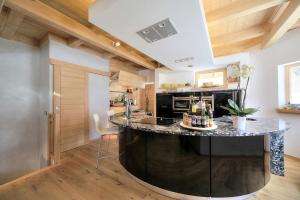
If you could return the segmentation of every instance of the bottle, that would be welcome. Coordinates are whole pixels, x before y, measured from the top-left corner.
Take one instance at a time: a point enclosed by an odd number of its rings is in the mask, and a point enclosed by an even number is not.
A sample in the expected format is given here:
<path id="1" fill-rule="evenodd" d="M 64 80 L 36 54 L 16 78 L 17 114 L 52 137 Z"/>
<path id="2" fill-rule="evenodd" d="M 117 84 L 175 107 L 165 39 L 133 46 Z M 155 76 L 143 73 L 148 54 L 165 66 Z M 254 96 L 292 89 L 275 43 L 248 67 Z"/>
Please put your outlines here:
<path id="1" fill-rule="evenodd" d="M 196 105 L 197 106 L 196 109 L 196 114 L 197 116 L 201 116 L 202 105 L 200 100 Z"/>
<path id="2" fill-rule="evenodd" d="M 198 126 L 197 125 L 197 116 L 193 115 L 192 114 L 192 118 L 191 125 L 194 127 Z"/>
<path id="3" fill-rule="evenodd" d="M 196 116 L 197 118 L 197 127 L 201 127 L 201 119 L 202 119 L 200 115 Z"/>
<path id="4" fill-rule="evenodd" d="M 195 102 L 194 101 L 194 97 L 193 96 L 191 97 L 192 101 L 191 99 L 192 103 L 192 114 L 196 114 L 197 108 L 197 106 Z"/>
<path id="5" fill-rule="evenodd" d="M 206 108 L 204 100 L 202 103 L 201 110 L 201 127 L 204 128 L 207 126 L 206 123 Z"/>
<path id="6" fill-rule="evenodd" d="M 213 115 L 212 108 L 211 104 L 208 104 L 208 111 L 209 123 L 209 127 L 212 127 L 214 125 L 213 122 Z"/>
<path id="7" fill-rule="evenodd" d="M 192 115 L 192 111 L 193 99 L 191 95 L 190 97 L 189 109 L 188 114 L 191 115 Z"/>

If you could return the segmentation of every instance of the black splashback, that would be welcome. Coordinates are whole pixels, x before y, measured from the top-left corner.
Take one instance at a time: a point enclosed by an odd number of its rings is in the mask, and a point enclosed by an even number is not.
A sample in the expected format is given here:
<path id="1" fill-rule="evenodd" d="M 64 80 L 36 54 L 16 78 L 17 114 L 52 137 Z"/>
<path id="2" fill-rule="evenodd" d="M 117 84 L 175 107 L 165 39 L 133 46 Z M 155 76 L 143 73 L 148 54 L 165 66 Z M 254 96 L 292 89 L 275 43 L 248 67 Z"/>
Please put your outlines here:
<path id="1" fill-rule="evenodd" d="M 220 117 L 229 114 L 229 112 L 221 108 L 220 106 L 226 106 L 228 103 L 228 99 L 234 100 L 239 106 L 241 101 L 241 96 L 242 90 L 219 90 L 217 91 L 211 91 L 191 92 L 187 92 L 165 93 L 158 93 L 156 96 L 156 111 L 157 117 L 165 117 L 182 118 L 182 113 L 186 111 L 184 111 L 178 112 L 180 111 L 175 111 L 172 109 L 173 103 L 173 99 L 172 101 L 173 96 L 176 97 L 188 97 L 192 95 L 197 97 L 208 96 L 214 95 L 214 118 Z"/>

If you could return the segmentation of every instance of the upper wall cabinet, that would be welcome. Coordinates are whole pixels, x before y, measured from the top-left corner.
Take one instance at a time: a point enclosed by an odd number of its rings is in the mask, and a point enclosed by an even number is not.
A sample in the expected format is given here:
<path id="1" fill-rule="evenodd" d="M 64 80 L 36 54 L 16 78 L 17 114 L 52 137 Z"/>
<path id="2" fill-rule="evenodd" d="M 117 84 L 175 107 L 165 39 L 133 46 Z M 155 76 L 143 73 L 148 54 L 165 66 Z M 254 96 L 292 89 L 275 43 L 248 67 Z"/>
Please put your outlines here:
<path id="1" fill-rule="evenodd" d="M 115 81 L 122 86 L 129 88 L 143 88 L 145 87 L 145 83 L 143 78 L 142 77 L 135 74 L 123 71 L 119 71 L 111 77 L 111 81 Z"/>

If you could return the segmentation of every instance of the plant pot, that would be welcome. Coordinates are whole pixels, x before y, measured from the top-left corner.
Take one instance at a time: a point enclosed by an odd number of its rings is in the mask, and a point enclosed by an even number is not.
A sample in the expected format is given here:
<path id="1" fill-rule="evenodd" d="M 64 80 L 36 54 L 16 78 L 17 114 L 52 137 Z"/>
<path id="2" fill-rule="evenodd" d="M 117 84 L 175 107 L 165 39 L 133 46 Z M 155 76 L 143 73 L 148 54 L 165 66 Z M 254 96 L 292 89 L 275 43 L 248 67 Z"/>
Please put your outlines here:
<path id="1" fill-rule="evenodd" d="M 245 130 L 246 126 L 246 117 L 236 116 L 232 116 L 233 127 L 238 129 Z"/>

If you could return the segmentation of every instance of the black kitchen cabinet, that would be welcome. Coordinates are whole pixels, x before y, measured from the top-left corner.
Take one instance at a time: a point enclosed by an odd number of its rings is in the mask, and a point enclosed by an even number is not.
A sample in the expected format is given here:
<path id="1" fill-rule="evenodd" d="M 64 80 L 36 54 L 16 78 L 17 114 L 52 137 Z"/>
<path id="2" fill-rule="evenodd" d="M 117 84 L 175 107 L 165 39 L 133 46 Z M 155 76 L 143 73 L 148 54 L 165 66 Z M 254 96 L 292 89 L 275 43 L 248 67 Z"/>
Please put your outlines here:
<path id="1" fill-rule="evenodd" d="M 172 100 L 173 95 L 172 94 L 168 94 L 162 93 L 161 94 L 157 94 L 156 99 L 156 109 L 157 117 L 173 118 L 171 117 L 173 117 Z"/>
<path id="2" fill-rule="evenodd" d="M 227 106 L 228 104 L 228 99 L 230 99 L 234 100 L 239 106 L 240 102 L 240 91 L 222 91 L 218 92 L 215 92 L 213 93 L 214 97 L 214 118 L 221 117 L 225 115 L 229 115 L 229 113 L 228 111 L 221 108 L 221 106 Z"/>
<path id="3" fill-rule="evenodd" d="M 219 90 L 217 91 L 209 91 L 187 92 L 165 93 L 158 93 L 157 96 L 157 101 L 156 105 L 157 113 L 157 117 L 183 118 L 182 117 L 182 113 L 186 112 L 187 111 L 182 111 L 174 110 L 173 107 L 173 97 L 189 97 L 192 95 L 201 99 L 201 97 L 208 97 L 213 95 L 214 101 L 214 118 L 217 118 L 229 114 L 229 112 L 221 108 L 221 106 L 227 106 L 228 104 L 228 99 L 232 99 L 233 100 L 239 105 L 240 105 L 241 98 L 241 94 L 242 90 Z"/>

